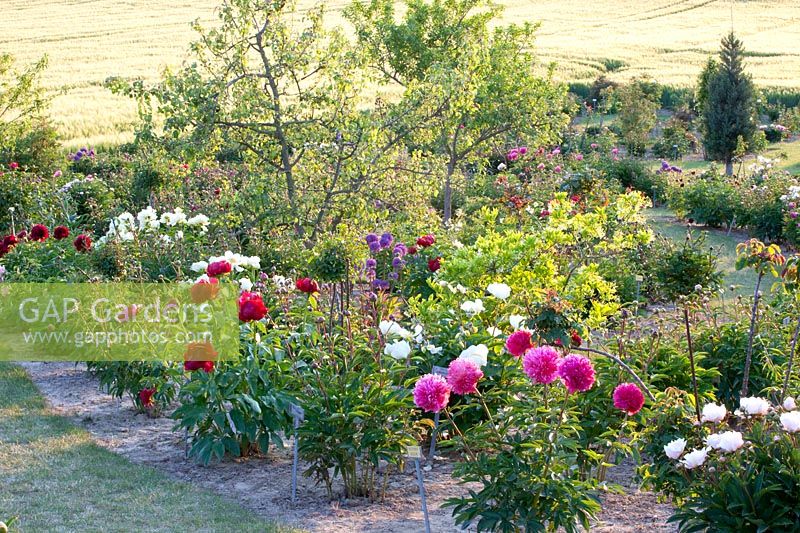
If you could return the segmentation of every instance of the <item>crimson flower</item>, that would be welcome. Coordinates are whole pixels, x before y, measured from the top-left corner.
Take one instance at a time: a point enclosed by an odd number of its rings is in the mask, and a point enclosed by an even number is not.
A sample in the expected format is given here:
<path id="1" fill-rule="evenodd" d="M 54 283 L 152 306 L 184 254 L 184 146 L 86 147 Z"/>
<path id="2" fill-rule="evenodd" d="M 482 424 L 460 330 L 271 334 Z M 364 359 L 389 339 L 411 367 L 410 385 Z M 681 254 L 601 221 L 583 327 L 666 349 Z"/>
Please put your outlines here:
<path id="1" fill-rule="evenodd" d="M 263 319 L 268 312 L 268 310 L 259 294 L 253 292 L 243 291 L 238 301 L 239 309 L 239 318 L 242 322 L 257 321 Z"/>
<path id="2" fill-rule="evenodd" d="M 232 269 L 231 264 L 227 261 L 222 260 L 222 261 L 213 262 L 207 266 L 207 272 L 208 276 L 215 277 L 230 273 Z"/>
<path id="3" fill-rule="evenodd" d="M 416 242 L 418 246 L 425 248 L 431 246 L 435 243 L 435 236 L 432 234 L 427 234 L 418 238 Z"/>
<path id="4" fill-rule="evenodd" d="M 54 237 L 56 240 L 60 240 L 64 239 L 68 237 L 70 233 L 69 229 L 65 226 L 61 225 L 54 228 Z"/>
<path id="5" fill-rule="evenodd" d="M 154 406 L 153 396 L 157 389 L 151 388 L 146 388 L 139 391 L 138 395 L 142 406 L 146 408 Z"/>
<path id="6" fill-rule="evenodd" d="M 441 267 L 441 259 L 442 258 L 438 257 L 428 261 L 428 269 L 430 272 L 434 272 L 438 271 Z"/>
<path id="7" fill-rule="evenodd" d="M 518 330 L 511 334 L 507 339 L 505 345 L 507 351 L 512 355 L 516 357 L 520 357 L 528 350 L 533 347 L 531 340 L 531 333 L 524 330 Z"/>
<path id="8" fill-rule="evenodd" d="M 92 246 L 92 241 L 90 236 L 86 234 L 79 234 L 73 242 L 73 245 L 78 252 L 86 252 L 90 250 Z"/>
<path id="9" fill-rule="evenodd" d="M 214 361 L 218 354 L 210 343 L 206 342 L 194 342 L 188 344 L 186 352 L 184 355 L 184 370 L 189 371 L 202 370 L 208 373 L 214 370 Z"/>
<path id="10" fill-rule="evenodd" d="M 630 383 L 622 383 L 617 386 L 613 393 L 613 401 L 616 408 L 621 410 L 630 415 L 634 415 L 642 409 L 645 401 L 644 395 L 637 385 Z"/>
<path id="11" fill-rule="evenodd" d="M 308 277 L 297 279 L 296 284 L 296 288 L 300 291 L 304 293 L 311 294 L 319 292 L 319 288 L 316 281 Z"/>
<path id="12" fill-rule="evenodd" d="M 416 246 L 412 245 L 413 246 L 409 246 L 407 250 L 407 254 L 411 255 L 415 255 L 418 251 L 418 249 Z"/>
<path id="13" fill-rule="evenodd" d="M 576 347 L 580 347 L 582 344 L 582 339 L 576 330 L 573 330 L 570 335 L 571 339 L 571 344 Z"/>
<path id="14" fill-rule="evenodd" d="M 30 239 L 34 241 L 45 241 L 49 236 L 49 230 L 45 225 L 41 224 L 36 224 L 31 228 L 30 235 Z"/>

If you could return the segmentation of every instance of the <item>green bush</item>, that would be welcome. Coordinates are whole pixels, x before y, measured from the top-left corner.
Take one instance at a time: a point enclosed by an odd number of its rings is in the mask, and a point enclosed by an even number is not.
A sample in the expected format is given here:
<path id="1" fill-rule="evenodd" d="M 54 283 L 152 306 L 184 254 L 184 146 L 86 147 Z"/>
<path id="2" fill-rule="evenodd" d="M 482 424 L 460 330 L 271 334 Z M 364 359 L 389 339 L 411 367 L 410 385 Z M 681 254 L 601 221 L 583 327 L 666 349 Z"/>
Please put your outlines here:
<path id="1" fill-rule="evenodd" d="M 667 178 L 653 171 L 646 161 L 623 158 L 618 160 L 604 159 L 598 165 L 607 178 L 619 183 L 622 187 L 640 191 L 652 199 L 664 199 L 667 188 Z"/>
<path id="2" fill-rule="evenodd" d="M 653 144 L 653 153 L 658 157 L 666 159 L 681 158 L 690 153 L 694 152 L 698 144 L 698 140 L 688 129 L 685 122 L 672 118 L 666 124 L 659 139 Z"/>

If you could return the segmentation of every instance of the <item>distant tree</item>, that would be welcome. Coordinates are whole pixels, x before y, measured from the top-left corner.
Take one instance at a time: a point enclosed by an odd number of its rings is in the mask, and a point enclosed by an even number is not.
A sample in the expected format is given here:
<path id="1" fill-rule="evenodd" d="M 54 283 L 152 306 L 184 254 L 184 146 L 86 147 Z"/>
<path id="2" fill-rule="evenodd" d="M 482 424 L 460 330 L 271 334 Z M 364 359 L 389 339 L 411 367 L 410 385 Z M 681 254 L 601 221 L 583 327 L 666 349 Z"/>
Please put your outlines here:
<path id="1" fill-rule="evenodd" d="M 630 153 L 634 155 L 644 155 L 650 132 L 657 123 L 657 112 L 659 108 L 660 94 L 656 84 L 648 80 L 638 79 L 614 89 L 613 95 L 618 111 L 622 141 Z"/>
<path id="2" fill-rule="evenodd" d="M 715 59 L 711 56 L 707 61 L 698 79 L 695 95 L 695 110 L 698 114 L 702 114 L 708 101 L 708 93 L 710 80 L 718 71 L 719 65 Z"/>
<path id="3" fill-rule="evenodd" d="M 434 118 L 416 132 L 415 138 L 419 147 L 440 158 L 442 180 L 443 216 L 446 223 L 452 216 L 453 179 L 469 166 L 515 142 L 555 143 L 568 117 L 560 111 L 565 108 L 566 88 L 552 82 L 552 69 L 543 75 L 535 74 L 536 61 L 532 52 L 535 27 L 529 24 L 504 26 L 491 29 L 490 24 L 499 12 L 497 7 L 485 0 L 405 0 L 402 10 L 391 0 L 372 0 L 368 2 L 356 1 L 347 11 L 347 16 L 356 28 L 357 37 L 370 54 L 369 61 L 381 75 L 397 83 L 404 93 L 397 109 Z"/>
<path id="4" fill-rule="evenodd" d="M 31 133 L 42 122 L 47 104 L 47 100 L 39 82 L 42 71 L 46 68 L 47 59 L 43 58 L 34 64 L 22 69 L 14 68 L 14 58 L 8 54 L 0 54 L 0 150 L 11 149 L 20 138 Z"/>
<path id="5" fill-rule="evenodd" d="M 737 148 L 744 146 L 751 150 L 757 130 L 755 88 L 750 76 L 745 73 L 743 64 L 744 50 L 742 42 L 732 32 L 722 39 L 719 66 L 708 73 L 707 94 L 702 114 L 703 140 L 708 158 L 725 162 L 726 174 L 731 175 L 733 171 L 733 161 Z"/>

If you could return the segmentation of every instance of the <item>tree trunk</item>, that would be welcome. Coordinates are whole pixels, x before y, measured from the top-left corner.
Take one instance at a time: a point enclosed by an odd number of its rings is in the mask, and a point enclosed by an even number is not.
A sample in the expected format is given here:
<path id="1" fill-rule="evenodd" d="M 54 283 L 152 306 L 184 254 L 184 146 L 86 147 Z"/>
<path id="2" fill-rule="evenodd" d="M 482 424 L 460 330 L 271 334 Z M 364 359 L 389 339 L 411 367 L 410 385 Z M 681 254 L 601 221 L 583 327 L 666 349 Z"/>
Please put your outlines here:
<path id="1" fill-rule="evenodd" d="M 452 217 L 452 176 L 455 170 L 455 162 L 451 157 L 451 161 L 448 163 L 447 172 L 445 179 L 443 193 L 443 220 L 445 224 L 449 223 Z"/>
<path id="2" fill-rule="evenodd" d="M 733 174 L 733 160 L 728 158 L 725 162 L 725 172 L 727 176 L 732 176 Z"/>

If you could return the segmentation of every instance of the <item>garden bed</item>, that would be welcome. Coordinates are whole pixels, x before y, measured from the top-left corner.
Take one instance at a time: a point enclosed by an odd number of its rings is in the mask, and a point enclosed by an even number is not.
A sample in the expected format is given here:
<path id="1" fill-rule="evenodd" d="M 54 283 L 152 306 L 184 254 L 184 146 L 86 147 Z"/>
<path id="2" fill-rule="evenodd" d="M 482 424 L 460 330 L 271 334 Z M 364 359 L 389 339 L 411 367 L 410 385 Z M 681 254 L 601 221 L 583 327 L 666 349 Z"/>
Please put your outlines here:
<path id="1" fill-rule="evenodd" d="M 89 432 L 101 446 L 124 456 L 133 462 L 154 467 L 179 480 L 190 482 L 234 500 L 266 518 L 313 531 L 342 532 L 359 531 L 370 532 L 423 531 L 423 526 L 415 477 L 411 473 L 391 475 L 386 502 L 370 504 L 363 500 L 329 502 L 323 486 L 315 486 L 312 480 L 301 477 L 298 481 L 298 505 L 292 508 L 290 496 L 291 474 L 291 448 L 270 451 L 269 456 L 225 461 L 203 467 L 184 457 L 184 442 L 181 434 L 172 430 L 174 422 L 166 417 L 154 418 L 135 412 L 127 400 L 116 399 L 99 391 L 98 382 L 85 371 L 85 366 L 69 363 L 25 363 L 24 367 L 56 411 L 71 417 Z M 610 532 L 675 531 L 666 521 L 672 511 L 671 506 L 658 503 L 654 494 L 636 490 L 631 464 L 626 463 L 609 472 L 609 479 L 625 487 L 626 493 L 605 495 L 602 512 L 593 530 Z M 451 465 L 444 461 L 425 471 L 432 531 L 456 531 L 450 511 L 439 507 L 448 498 L 462 494 L 464 490 L 450 477 Z"/>

